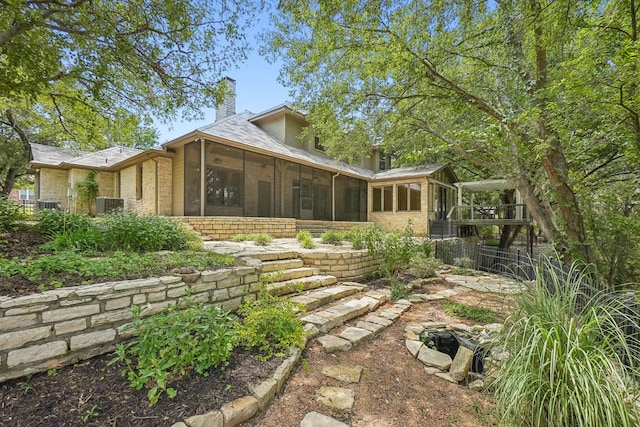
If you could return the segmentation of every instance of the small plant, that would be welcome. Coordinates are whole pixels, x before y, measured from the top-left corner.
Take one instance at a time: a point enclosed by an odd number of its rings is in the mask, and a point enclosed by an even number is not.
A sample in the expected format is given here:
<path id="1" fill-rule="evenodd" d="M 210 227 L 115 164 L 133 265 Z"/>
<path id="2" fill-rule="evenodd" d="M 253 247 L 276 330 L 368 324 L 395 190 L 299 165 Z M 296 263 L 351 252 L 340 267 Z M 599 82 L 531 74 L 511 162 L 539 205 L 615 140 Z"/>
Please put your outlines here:
<path id="1" fill-rule="evenodd" d="M 309 360 L 305 358 L 301 358 L 301 361 L 300 361 L 302 369 L 306 372 L 309 372 L 310 370 L 310 365 Z"/>
<path id="2" fill-rule="evenodd" d="M 269 235 L 265 233 L 259 233 L 255 234 L 238 234 L 232 237 L 232 241 L 238 242 L 247 241 L 253 241 L 256 245 L 263 246 L 268 246 L 272 242 L 273 238 Z"/>
<path id="3" fill-rule="evenodd" d="M 308 249 L 313 249 L 317 246 L 316 245 L 313 240 L 313 238 L 310 232 L 305 230 L 304 230 L 297 233 L 296 238 L 300 243 L 303 248 Z"/>
<path id="4" fill-rule="evenodd" d="M 243 318 L 241 323 L 237 324 L 236 330 L 241 345 L 248 349 L 256 349 L 260 353 L 259 360 L 267 360 L 273 357 L 280 357 L 285 355 L 291 347 L 302 347 L 304 343 L 305 331 L 301 321 L 295 314 L 304 310 L 303 306 L 287 299 L 270 295 L 267 291 L 263 290 L 256 301 L 245 301 L 238 310 L 239 315 Z"/>
<path id="5" fill-rule="evenodd" d="M 321 237 L 321 242 L 325 244 L 342 245 L 343 234 L 336 231 L 328 231 L 324 233 L 323 233 Z"/>
<path id="6" fill-rule="evenodd" d="M 496 322 L 498 318 L 497 314 L 491 310 L 480 307 L 474 307 L 454 302 L 448 301 L 442 304 L 442 308 L 448 315 L 460 317 L 473 321 L 485 324 Z"/>
<path id="7" fill-rule="evenodd" d="M 365 249 L 366 245 L 365 236 L 365 230 L 361 227 L 354 227 L 344 234 L 344 239 L 350 241 L 353 249 L 360 250 Z"/>
<path id="8" fill-rule="evenodd" d="M 391 298 L 394 302 L 408 297 L 410 293 L 410 288 L 395 277 L 390 278 L 390 284 Z"/>
<path id="9" fill-rule="evenodd" d="M 96 179 L 97 174 L 97 170 L 90 170 L 85 180 L 81 181 L 76 184 L 80 198 L 87 206 L 89 215 L 93 215 L 92 210 L 92 206 L 96 199 L 99 193 L 99 185 Z"/>
<path id="10" fill-rule="evenodd" d="M 26 381 L 22 381 L 17 383 L 23 391 L 23 394 L 26 394 L 34 390 L 33 386 L 31 385 L 29 381 L 31 380 L 31 375 L 28 375 L 25 377 Z"/>
<path id="11" fill-rule="evenodd" d="M 95 227 L 94 223 L 87 215 L 79 214 L 68 214 L 62 211 L 53 209 L 51 210 L 42 210 L 38 212 L 36 217 L 38 224 L 38 229 L 43 233 L 50 236 L 55 236 L 61 233 L 87 231 Z"/>
<path id="12" fill-rule="evenodd" d="M 421 251 L 415 253 L 411 258 L 410 263 L 409 272 L 417 277 L 421 278 L 425 278 L 434 277 L 436 274 L 436 270 L 439 264 L 439 261 L 432 257 L 429 257 Z"/>
<path id="13" fill-rule="evenodd" d="M 97 410 L 97 405 L 93 405 L 92 407 L 86 410 L 82 418 L 82 419 L 83 424 L 86 424 L 91 420 L 95 418 L 99 417 L 100 413 Z"/>
<path id="14" fill-rule="evenodd" d="M 19 222 L 25 219 L 25 215 L 22 213 L 20 205 L 4 197 L 0 197 L 0 230 L 10 230 L 15 228 Z"/>
<path id="15" fill-rule="evenodd" d="M 172 305 L 166 312 L 142 320 L 140 306 L 134 309 L 134 320 L 131 325 L 138 333 L 138 341 L 128 347 L 119 345 L 112 363 L 123 362 L 126 366 L 122 374 L 127 376 L 132 387 L 139 390 L 145 387 L 149 388 L 147 395 L 151 404 L 155 404 L 164 392 L 170 397 L 176 396 L 176 391 L 167 384 L 170 376 L 183 375 L 193 370 L 197 373 L 206 376 L 209 368 L 223 368 L 227 366 L 232 351 L 237 340 L 234 330 L 236 319 L 216 306 L 196 305 L 178 308 Z M 137 356 L 137 363 L 134 367 L 130 356 Z"/>
<path id="16" fill-rule="evenodd" d="M 464 269 L 472 269 L 474 266 L 474 261 L 471 259 L 467 257 L 462 257 L 458 258 L 454 258 L 454 266 Z"/>

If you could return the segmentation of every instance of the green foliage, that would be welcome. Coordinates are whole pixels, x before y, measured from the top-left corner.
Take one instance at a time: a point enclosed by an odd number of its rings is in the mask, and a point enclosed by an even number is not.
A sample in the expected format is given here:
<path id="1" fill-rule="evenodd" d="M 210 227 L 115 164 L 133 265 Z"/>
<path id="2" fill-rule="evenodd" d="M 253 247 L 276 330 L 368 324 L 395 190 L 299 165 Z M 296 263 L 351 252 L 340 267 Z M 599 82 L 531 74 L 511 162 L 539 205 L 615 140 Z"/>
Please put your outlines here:
<path id="1" fill-rule="evenodd" d="M 271 236 L 265 233 L 257 233 L 255 234 L 238 234 L 232 237 L 232 241 L 238 242 L 247 241 L 253 241 L 256 245 L 263 246 L 267 246 L 274 240 Z"/>
<path id="2" fill-rule="evenodd" d="M 409 220 L 402 233 L 387 233 L 380 229 L 374 226 L 368 227 L 365 231 L 364 240 L 368 249 L 370 254 L 375 257 L 380 257 L 384 260 L 379 270 L 383 276 L 394 276 L 403 271 L 409 266 L 410 261 L 416 250 L 416 245 L 413 234 L 413 226 Z"/>
<path id="3" fill-rule="evenodd" d="M 448 301 L 442 304 L 442 307 L 447 315 L 465 318 L 477 322 L 487 324 L 496 322 L 498 318 L 497 314 L 491 310 L 480 307 L 474 307 L 459 303 Z"/>
<path id="4" fill-rule="evenodd" d="M 395 277 L 390 278 L 390 284 L 389 286 L 391 294 L 391 300 L 396 301 L 407 298 L 410 294 L 411 289 Z"/>
<path id="5" fill-rule="evenodd" d="M 38 225 L 38 229 L 43 233 L 50 236 L 54 236 L 66 232 L 82 232 L 87 231 L 95 227 L 95 226 L 91 219 L 87 215 L 81 214 L 69 214 L 62 211 L 53 209 L 51 210 L 42 210 L 38 212 L 36 217 Z"/>
<path id="6" fill-rule="evenodd" d="M 578 265 L 573 264 L 572 271 L 573 282 L 558 277 L 550 267 L 550 273 L 544 276 L 539 272 L 537 281 L 528 287 L 518 300 L 517 311 L 506 321 L 504 331 L 491 353 L 507 355 L 499 364 L 498 376 L 493 384 L 496 402 L 502 425 L 523 427 L 626 426 L 640 425 L 639 411 L 635 403 L 639 392 L 637 382 L 629 366 L 637 367 L 640 361 L 637 351 L 629 348 L 619 321 L 636 329 L 638 319 L 624 314 L 623 301 L 607 298 L 605 294 L 584 295 L 585 278 L 578 270 Z"/>
<path id="7" fill-rule="evenodd" d="M 421 278 L 425 278 L 434 277 L 436 274 L 436 270 L 440 264 L 439 261 L 432 257 L 425 255 L 424 252 L 416 252 L 411 258 L 409 268 L 409 272 L 417 277 Z"/>
<path id="8" fill-rule="evenodd" d="M 469 269 L 473 268 L 475 264 L 473 260 L 467 257 L 460 257 L 454 259 L 454 265 L 457 267 L 464 269 Z"/>
<path id="9" fill-rule="evenodd" d="M 119 361 L 125 363 L 126 367 L 123 371 L 130 383 L 138 391 L 144 387 L 148 388 L 147 396 L 153 406 L 164 393 L 173 398 L 177 392 L 168 384 L 172 376 L 182 376 L 193 371 L 207 377 L 210 367 L 222 369 L 227 366 L 236 341 L 235 329 L 236 319 L 216 306 L 195 305 L 181 308 L 170 306 L 167 312 L 143 319 L 139 306 L 134 312 L 134 320 L 131 326 L 138 332 L 138 341 L 129 346 L 119 345 L 112 363 Z M 138 357 L 135 366 L 131 356 Z"/>
<path id="10" fill-rule="evenodd" d="M 335 231 L 327 231 L 322 234 L 321 239 L 322 243 L 326 244 L 341 245 L 342 243 L 343 237 L 342 233 Z"/>
<path id="11" fill-rule="evenodd" d="M 80 199 L 86 204 L 88 211 L 89 215 L 92 215 L 92 206 L 95 202 L 95 200 L 99 193 L 99 185 L 96 179 L 97 171 L 91 170 L 88 174 L 85 180 L 81 181 L 76 184 L 78 191 Z"/>
<path id="12" fill-rule="evenodd" d="M 190 230 L 181 222 L 174 218 L 154 215 L 139 215 L 132 211 L 117 211 L 103 216 L 101 227 L 104 232 L 104 250 L 148 251 L 169 250 L 178 250 L 186 248 L 190 242 L 198 239 L 194 232 Z"/>
<path id="13" fill-rule="evenodd" d="M 236 329 L 240 344 L 248 349 L 256 349 L 260 354 L 259 359 L 267 360 L 275 356 L 282 357 L 293 347 L 303 347 L 306 333 L 297 313 L 303 310 L 303 306 L 295 303 L 285 298 L 272 296 L 266 291 L 262 291 L 256 301 L 245 301 L 237 312 L 243 317 L 242 322 L 238 324 Z"/>
<path id="14" fill-rule="evenodd" d="M 344 238 L 349 241 L 350 241 L 353 249 L 360 250 L 364 249 L 366 246 L 366 233 L 367 233 L 365 229 L 361 227 L 354 227 L 344 234 Z"/>
<path id="15" fill-rule="evenodd" d="M 23 214 L 20 206 L 16 203 L 3 197 L 0 197 L 0 230 L 10 230 L 15 228 L 19 222 L 26 218 L 24 214 Z"/>
<path id="16" fill-rule="evenodd" d="M 315 243 L 314 243 L 312 234 L 309 231 L 305 230 L 301 230 L 303 231 L 299 231 L 296 235 L 296 238 L 303 248 L 308 249 L 312 249 L 316 247 Z"/>

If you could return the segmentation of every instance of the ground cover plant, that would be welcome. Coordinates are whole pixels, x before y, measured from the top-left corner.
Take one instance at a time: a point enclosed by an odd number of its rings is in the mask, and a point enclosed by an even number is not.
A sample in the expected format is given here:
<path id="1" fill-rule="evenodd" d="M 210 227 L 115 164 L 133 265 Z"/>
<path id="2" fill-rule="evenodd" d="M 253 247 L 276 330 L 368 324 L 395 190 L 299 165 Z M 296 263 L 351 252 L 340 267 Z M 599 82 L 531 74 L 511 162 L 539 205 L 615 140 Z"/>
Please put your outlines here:
<path id="1" fill-rule="evenodd" d="M 490 309 L 475 306 L 471 306 L 455 302 L 447 301 L 442 304 L 443 310 L 449 315 L 463 318 L 483 324 L 495 323 L 498 319 L 498 315 Z"/>
<path id="2" fill-rule="evenodd" d="M 630 348 L 620 326 L 620 321 L 637 328 L 637 320 L 626 314 L 620 300 L 601 293 L 584 293 L 588 282 L 574 263 L 569 279 L 558 276 L 551 267 L 545 274 L 538 270 L 537 279 L 519 298 L 515 313 L 507 320 L 502 338 L 495 351 L 509 356 L 500 362 L 497 380 L 493 384 L 497 406 L 503 425 L 529 427 L 556 426 L 560 427 L 589 426 L 637 426 L 640 421 L 640 414 L 635 402 L 640 392 L 637 383 L 639 355 Z"/>
<path id="3" fill-rule="evenodd" d="M 296 235 L 296 240 L 300 243 L 303 248 L 308 249 L 314 249 L 317 245 L 314 243 L 312 234 L 309 231 L 305 230 L 301 230 L 303 231 L 299 231 Z"/>
<path id="4" fill-rule="evenodd" d="M 253 241 L 256 245 L 263 246 L 267 246 L 272 243 L 273 239 L 269 234 L 263 233 L 255 233 L 253 234 L 238 234 L 233 236 L 232 240 L 236 242 Z"/>

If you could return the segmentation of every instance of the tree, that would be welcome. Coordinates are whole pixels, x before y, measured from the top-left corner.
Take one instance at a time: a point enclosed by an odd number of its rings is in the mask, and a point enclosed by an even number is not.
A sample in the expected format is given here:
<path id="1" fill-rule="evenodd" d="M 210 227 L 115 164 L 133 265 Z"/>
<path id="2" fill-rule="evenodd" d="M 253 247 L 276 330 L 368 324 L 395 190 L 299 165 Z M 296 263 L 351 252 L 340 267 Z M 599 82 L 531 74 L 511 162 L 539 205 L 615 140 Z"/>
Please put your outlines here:
<path id="1" fill-rule="evenodd" d="M 97 0 L 17 0 L 0 2 L 0 136 L 3 146 L 11 147 L 12 157 L 0 164 L 4 177 L 2 192 L 10 191 L 13 178 L 25 164 L 29 141 L 69 145 L 84 148 L 102 148 L 112 144 L 137 145 L 156 136 L 150 131 L 151 115 L 167 120 L 179 113 L 191 118 L 206 106 L 212 106 L 222 99 L 226 87 L 218 83 L 230 66 L 245 58 L 248 46 L 240 29 L 250 20 L 255 6 L 247 0 L 129 0 L 119 1 Z"/>
<path id="2" fill-rule="evenodd" d="M 637 29 L 638 7 L 634 0 L 589 2 L 531 0 L 473 1 L 399 1 L 368 0 L 343 2 L 281 1 L 281 16 L 276 18 L 277 29 L 270 34 L 270 46 L 286 59 L 282 78 L 293 88 L 302 108 L 310 110 L 309 119 L 329 151 L 349 156 L 378 140 L 405 160 L 429 158 L 432 153 L 448 152 L 484 170 L 488 176 L 504 178 L 517 188 L 545 236 L 572 258 L 594 261 L 584 222 L 585 203 L 578 196 L 586 185 L 598 185 L 594 178 L 637 173 L 638 143 L 635 121 L 640 103 L 636 94 L 638 52 Z"/>

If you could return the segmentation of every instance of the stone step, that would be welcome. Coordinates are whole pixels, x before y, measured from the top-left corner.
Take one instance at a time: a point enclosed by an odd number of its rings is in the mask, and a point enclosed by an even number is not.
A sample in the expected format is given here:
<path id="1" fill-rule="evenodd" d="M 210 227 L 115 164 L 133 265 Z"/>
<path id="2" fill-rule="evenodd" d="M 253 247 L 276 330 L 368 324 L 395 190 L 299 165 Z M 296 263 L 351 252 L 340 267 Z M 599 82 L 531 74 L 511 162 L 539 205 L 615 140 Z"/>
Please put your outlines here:
<path id="1" fill-rule="evenodd" d="M 301 291 L 314 289 L 329 286 L 337 283 L 337 279 L 335 276 L 325 275 L 314 275 L 312 276 L 304 277 L 292 280 L 289 280 L 271 283 L 266 288 L 271 295 L 278 296 L 302 292 Z"/>
<path id="2" fill-rule="evenodd" d="M 267 273 L 268 277 L 271 282 L 284 282 L 313 276 L 318 275 L 320 271 L 318 268 L 308 267 L 300 267 L 298 268 L 293 268 L 281 271 L 280 270 Z"/>
<path id="3" fill-rule="evenodd" d="M 298 258 L 294 258 L 292 259 L 288 259 L 272 261 L 266 261 L 262 263 L 262 272 L 265 273 L 279 271 L 304 267 L 304 261 Z"/>
<path id="4" fill-rule="evenodd" d="M 352 319 L 360 316 L 366 313 L 371 309 L 369 300 L 362 298 L 360 299 L 353 299 L 346 302 L 334 305 L 326 309 L 309 314 L 300 319 L 305 323 L 307 323 L 316 328 L 319 332 L 326 333 L 332 329 L 339 326 Z"/>
<path id="5" fill-rule="evenodd" d="M 264 262 L 267 261 L 271 261 L 291 259 L 297 258 L 298 256 L 297 252 L 293 251 L 267 251 L 263 252 L 262 251 L 258 252 L 248 252 L 242 255 L 259 259 Z"/>
<path id="6" fill-rule="evenodd" d="M 303 305 L 306 311 L 311 311 L 323 306 L 347 297 L 367 290 L 367 286 L 348 281 L 349 285 L 344 283 L 340 285 L 323 288 L 319 290 L 315 290 L 290 298 L 290 300 Z"/>
<path id="7" fill-rule="evenodd" d="M 305 319 L 321 332 L 326 333 L 318 338 L 318 340 L 325 352 L 330 353 L 341 351 L 346 351 L 359 344 L 367 341 L 387 327 L 391 325 L 405 312 L 411 308 L 411 303 L 406 300 L 399 300 L 390 307 L 381 307 L 370 314 L 363 320 L 358 321 L 355 326 L 351 326 L 346 328 L 337 335 L 325 334 L 333 328 L 341 325 L 338 318 L 330 318 L 324 323 L 319 322 L 327 315 L 313 317 L 314 315 L 308 316 L 301 319 L 305 322 Z M 373 299 L 375 298 L 366 296 L 357 301 L 370 307 L 368 299 Z"/>

